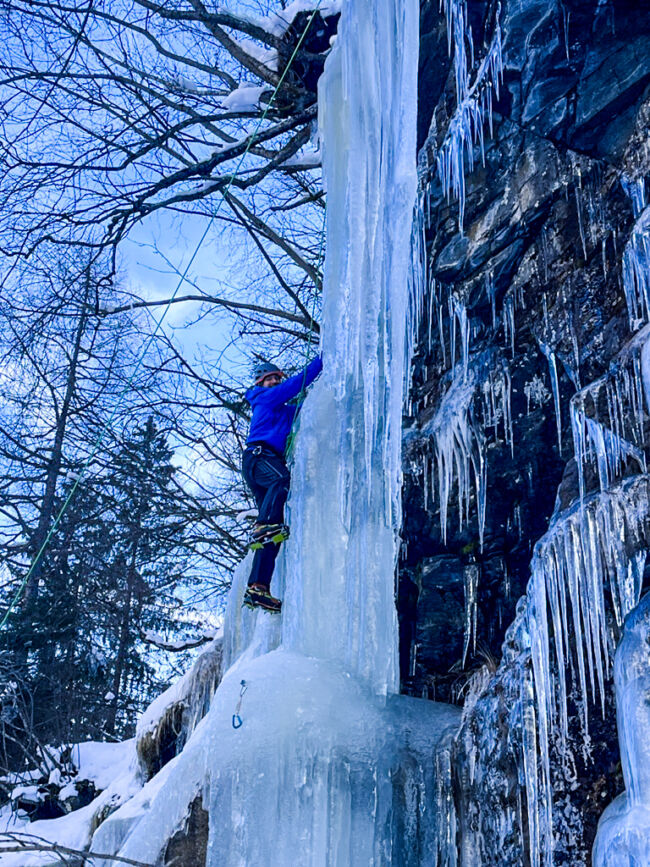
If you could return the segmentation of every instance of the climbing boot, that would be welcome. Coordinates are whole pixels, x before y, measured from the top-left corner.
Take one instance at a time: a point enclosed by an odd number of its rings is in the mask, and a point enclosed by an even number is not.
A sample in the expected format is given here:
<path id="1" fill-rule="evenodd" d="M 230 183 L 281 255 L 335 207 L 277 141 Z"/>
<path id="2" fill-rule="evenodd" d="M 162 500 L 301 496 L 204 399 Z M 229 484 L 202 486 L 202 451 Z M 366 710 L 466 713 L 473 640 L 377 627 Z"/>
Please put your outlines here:
<path id="1" fill-rule="evenodd" d="M 276 598 L 271 595 L 269 590 L 266 586 L 259 584 L 248 585 L 244 594 L 243 604 L 251 608 L 255 608 L 259 607 L 271 612 L 281 612 L 282 601 Z"/>
<path id="2" fill-rule="evenodd" d="M 255 527 L 252 532 L 249 541 L 249 549 L 253 551 L 258 550 L 269 544 L 280 544 L 289 537 L 289 527 L 284 524 L 260 524 Z"/>

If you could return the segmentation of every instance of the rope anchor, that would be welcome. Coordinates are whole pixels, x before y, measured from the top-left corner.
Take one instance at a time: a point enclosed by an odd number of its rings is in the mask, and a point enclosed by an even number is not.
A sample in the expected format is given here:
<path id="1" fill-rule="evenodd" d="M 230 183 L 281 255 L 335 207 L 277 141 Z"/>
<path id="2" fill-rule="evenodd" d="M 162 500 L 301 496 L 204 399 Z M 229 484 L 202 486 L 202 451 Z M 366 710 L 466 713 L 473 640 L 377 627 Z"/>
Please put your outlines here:
<path id="1" fill-rule="evenodd" d="M 245 680 L 242 680 L 239 698 L 235 711 L 232 718 L 232 725 L 234 729 L 238 729 L 243 725 L 243 721 L 240 715 L 240 713 L 243 697 L 248 687 Z"/>

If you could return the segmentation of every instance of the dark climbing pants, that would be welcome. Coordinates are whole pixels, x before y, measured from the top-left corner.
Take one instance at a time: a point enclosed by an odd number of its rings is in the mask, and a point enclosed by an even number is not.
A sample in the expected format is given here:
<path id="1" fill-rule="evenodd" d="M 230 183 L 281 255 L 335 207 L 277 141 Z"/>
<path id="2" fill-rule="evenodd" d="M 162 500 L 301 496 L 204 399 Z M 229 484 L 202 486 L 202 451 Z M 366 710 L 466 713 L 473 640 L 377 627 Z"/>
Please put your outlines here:
<path id="1" fill-rule="evenodd" d="M 284 508 L 290 488 L 290 474 L 283 457 L 264 443 L 254 443 L 247 446 L 243 454 L 242 467 L 243 476 L 255 499 L 258 509 L 258 524 L 282 524 L 284 520 Z M 255 552 L 252 568 L 248 583 L 270 586 L 276 558 L 279 551 L 279 545 L 269 544 Z"/>

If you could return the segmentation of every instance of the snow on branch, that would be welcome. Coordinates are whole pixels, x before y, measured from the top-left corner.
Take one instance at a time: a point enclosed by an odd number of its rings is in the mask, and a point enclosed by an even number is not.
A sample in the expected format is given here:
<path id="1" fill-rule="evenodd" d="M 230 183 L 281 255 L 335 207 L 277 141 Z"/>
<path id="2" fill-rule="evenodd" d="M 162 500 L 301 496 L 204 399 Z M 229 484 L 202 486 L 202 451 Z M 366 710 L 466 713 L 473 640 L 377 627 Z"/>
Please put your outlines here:
<path id="1" fill-rule="evenodd" d="M 145 631 L 141 632 L 141 639 L 145 642 L 167 652 L 180 652 L 196 648 L 213 640 L 217 635 L 217 630 L 205 630 L 200 636 L 193 638 L 188 638 L 176 640 L 168 640 L 158 633 L 150 631 Z"/>
<path id="2" fill-rule="evenodd" d="M 70 864 L 77 863 L 77 859 L 81 858 L 83 864 L 90 858 L 130 865 L 134 867 L 154 867 L 152 863 L 139 861 L 115 855 L 84 851 L 57 844 L 41 837 L 20 832 L 0 832 L 0 854 L 36 852 L 51 853 L 62 856 L 64 864 Z M 75 860 L 69 860 L 67 856 L 72 856 Z"/>

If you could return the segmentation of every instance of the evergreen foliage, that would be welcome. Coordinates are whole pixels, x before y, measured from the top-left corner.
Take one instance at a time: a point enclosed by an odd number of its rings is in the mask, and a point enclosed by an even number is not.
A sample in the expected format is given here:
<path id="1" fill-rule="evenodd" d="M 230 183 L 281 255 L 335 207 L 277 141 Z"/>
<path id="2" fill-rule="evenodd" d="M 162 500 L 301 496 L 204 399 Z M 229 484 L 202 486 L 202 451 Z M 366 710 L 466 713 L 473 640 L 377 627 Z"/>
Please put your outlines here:
<path id="1" fill-rule="evenodd" d="M 4 767 L 15 767 L 26 757 L 30 763 L 41 745 L 130 735 L 137 715 L 166 684 L 161 676 L 161 656 L 142 639 L 150 632 L 180 629 L 178 593 L 196 581 L 192 576 L 192 551 L 186 542 L 187 518 L 172 486 L 175 471 L 166 437 L 150 417 L 126 436 L 112 466 L 80 483 L 51 540 L 40 576 L 39 592 L 32 605 L 16 608 L 0 638 L 0 675 L 6 685 L 2 699 Z M 57 508 L 73 482 L 71 477 L 57 499 Z"/>

